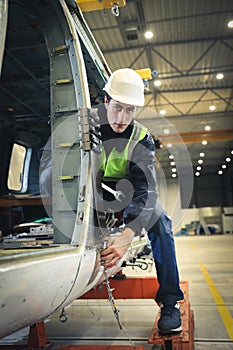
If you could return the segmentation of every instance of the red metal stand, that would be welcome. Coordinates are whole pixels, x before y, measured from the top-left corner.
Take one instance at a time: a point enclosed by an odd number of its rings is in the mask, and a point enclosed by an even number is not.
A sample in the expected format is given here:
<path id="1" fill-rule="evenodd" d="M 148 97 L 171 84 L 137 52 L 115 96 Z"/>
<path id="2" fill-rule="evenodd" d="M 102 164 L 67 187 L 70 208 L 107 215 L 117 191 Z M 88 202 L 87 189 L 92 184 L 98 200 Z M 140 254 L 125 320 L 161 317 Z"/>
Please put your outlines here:
<path id="1" fill-rule="evenodd" d="M 193 312 L 190 308 L 190 304 L 188 298 L 189 298 L 188 291 L 188 282 L 184 281 L 185 282 L 181 282 L 181 288 L 184 293 L 184 301 L 180 301 L 180 306 L 182 321 L 182 332 L 176 335 L 168 336 L 163 336 L 159 333 L 157 324 L 160 316 L 160 312 L 157 316 L 148 342 L 150 344 L 159 344 L 163 345 L 163 349 L 172 350 L 172 349 L 179 350 L 194 350 L 194 319 Z"/>
<path id="2" fill-rule="evenodd" d="M 0 350 L 47 350 L 52 348 L 53 343 L 46 340 L 46 333 L 45 329 L 44 322 L 41 322 L 30 326 L 30 328 L 27 345 L 0 345 Z"/>
<path id="3" fill-rule="evenodd" d="M 63 346 L 58 349 L 61 350 L 144 350 L 146 349 L 142 346 L 131 346 L 113 345 L 69 345 L 67 346 Z"/>
<path id="4" fill-rule="evenodd" d="M 163 350 L 194 350 L 194 319 L 193 312 L 190 308 L 188 286 L 188 282 L 183 280 L 180 284 L 184 294 L 184 301 L 180 302 L 182 322 L 182 332 L 176 335 L 168 336 L 162 336 L 159 332 L 157 324 L 160 316 L 160 312 L 157 316 L 148 342 L 150 344 L 160 344 L 163 346 Z M 113 294 L 115 299 L 136 299 L 149 298 L 154 299 L 159 286 L 157 278 L 153 277 L 129 277 L 129 278 L 117 280 L 118 279 L 111 279 L 111 286 L 114 290 Z M 83 299 L 104 299 L 108 298 L 106 288 L 99 286 L 82 296 Z M 74 348 L 71 350 L 87 350 L 92 348 L 88 345 L 81 348 Z M 101 346 L 99 350 L 115 349 L 111 346 L 107 347 Z M 119 347 L 119 349 L 128 349 L 128 347 Z"/>
<path id="5" fill-rule="evenodd" d="M 113 295 L 115 299 L 155 299 L 155 295 L 158 289 L 159 285 L 157 278 L 153 277 L 128 277 L 123 279 L 110 279 L 110 284 L 112 289 L 114 289 Z M 80 299 L 108 299 L 108 295 L 105 286 L 100 285 L 84 294 Z"/>
<path id="6" fill-rule="evenodd" d="M 52 342 L 48 342 L 46 339 L 46 333 L 45 329 L 44 322 L 41 322 L 31 326 L 30 329 L 29 334 L 27 347 L 31 350 L 42 349 L 46 350 L 47 349 L 52 346 Z"/>

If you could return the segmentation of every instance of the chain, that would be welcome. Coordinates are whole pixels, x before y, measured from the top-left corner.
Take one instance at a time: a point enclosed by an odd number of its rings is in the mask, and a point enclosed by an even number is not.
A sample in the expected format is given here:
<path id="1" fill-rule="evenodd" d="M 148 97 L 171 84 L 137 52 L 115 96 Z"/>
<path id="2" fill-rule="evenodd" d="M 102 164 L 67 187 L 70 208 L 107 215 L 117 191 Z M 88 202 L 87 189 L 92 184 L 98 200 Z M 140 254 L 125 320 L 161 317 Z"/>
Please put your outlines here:
<path id="1" fill-rule="evenodd" d="M 118 323 L 119 328 L 123 331 L 133 349 L 136 350 L 136 347 L 134 343 L 128 333 L 126 329 L 122 324 L 119 315 L 120 311 L 115 302 L 112 292 L 115 289 L 111 289 L 106 267 L 105 269 L 104 267 L 105 282 L 108 295 L 108 299 L 112 308 L 113 313 Z M 107 247 L 107 241 L 105 240 L 104 242 L 103 249 L 106 249 Z"/>

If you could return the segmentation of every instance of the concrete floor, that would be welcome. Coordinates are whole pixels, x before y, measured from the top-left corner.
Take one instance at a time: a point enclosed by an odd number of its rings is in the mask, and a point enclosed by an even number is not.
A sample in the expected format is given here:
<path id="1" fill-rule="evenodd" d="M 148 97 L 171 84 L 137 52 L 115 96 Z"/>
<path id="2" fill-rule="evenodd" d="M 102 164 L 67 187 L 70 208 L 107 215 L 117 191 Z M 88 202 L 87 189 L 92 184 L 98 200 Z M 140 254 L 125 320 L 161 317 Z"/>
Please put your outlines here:
<path id="1" fill-rule="evenodd" d="M 189 281 L 189 298 L 194 315 L 195 325 L 195 350 L 233 350 L 233 235 L 217 235 L 215 236 L 183 236 L 175 238 L 177 257 L 181 280 Z M 120 316 L 125 332 L 119 329 L 108 301 L 104 300 L 78 300 L 65 309 L 69 320 L 63 324 L 59 320 L 59 313 L 54 314 L 46 323 L 47 338 L 54 341 L 56 345 L 65 344 L 97 344 L 130 345 L 126 332 L 136 345 L 143 345 L 146 350 L 162 349 L 159 345 L 154 346 L 147 343 L 158 310 L 157 306 L 153 300 L 117 300 L 117 305 L 120 310 Z M 151 271 L 142 271 L 137 268 L 128 268 L 124 270 L 127 275 L 155 275 L 154 266 Z M 23 338 L 27 333 L 27 329 L 19 333 Z M 17 338 L 17 334 L 10 337 Z"/>

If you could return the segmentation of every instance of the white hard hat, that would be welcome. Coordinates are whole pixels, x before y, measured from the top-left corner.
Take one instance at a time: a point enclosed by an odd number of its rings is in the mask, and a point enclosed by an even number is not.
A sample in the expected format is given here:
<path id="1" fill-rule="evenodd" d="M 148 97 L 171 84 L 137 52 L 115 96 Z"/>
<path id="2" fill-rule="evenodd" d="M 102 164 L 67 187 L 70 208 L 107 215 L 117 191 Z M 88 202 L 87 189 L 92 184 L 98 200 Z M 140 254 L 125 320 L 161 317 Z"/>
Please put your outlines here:
<path id="1" fill-rule="evenodd" d="M 117 101 L 128 104 L 136 106 L 144 106 L 144 84 L 142 79 L 140 75 L 132 69 L 128 68 L 122 68 L 124 69 L 119 69 L 113 72 L 105 86 L 104 89 L 108 94 L 112 98 Z"/>

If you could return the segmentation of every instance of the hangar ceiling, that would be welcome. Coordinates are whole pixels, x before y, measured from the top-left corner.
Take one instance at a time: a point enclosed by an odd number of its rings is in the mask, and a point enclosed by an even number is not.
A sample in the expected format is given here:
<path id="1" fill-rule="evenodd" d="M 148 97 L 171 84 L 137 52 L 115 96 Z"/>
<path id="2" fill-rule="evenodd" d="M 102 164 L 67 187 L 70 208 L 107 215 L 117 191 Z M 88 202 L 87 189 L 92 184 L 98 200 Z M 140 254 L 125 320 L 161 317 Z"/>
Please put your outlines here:
<path id="1" fill-rule="evenodd" d="M 197 166 L 201 166 L 200 175 L 210 174 L 217 174 L 219 170 L 232 172 L 232 165 L 226 161 L 227 156 L 232 159 L 233 119 L 233 28 L 228 26 L 229 21 L 233 19 L 233 2 L 225 0 L 206 1 L 196 0 L 128 0 L 126 6 L 119 8 L 121 14 L 117 17 L 113 16 L 110 10 L 105 11 L 85 12 L 84 16 L 112 71 L 122 67 L 130 67 L 136 70 L 150 68 L 155 74 L 148 82 L 148 89 L 146 93 L 146 110 L 139 114 L 138 119 L 150 129 L 164 144 L 163 149 L 157 151 L 157 156 L 161 165 L 167 176 L 171 176 L 172 172 L 168 156 L 173 153 L 172 147 L 166 148 L 177 143 L 180 135 L 185 144 L 191 157 L 195 174 Z M 146 39 L 144 35 L 148 30 L 154 34 L 150 39 Z M 221 72 L 223 79 L 216 79 Z M 208 141 L 207 145 L 202 145 L 203 140 Z M 160 87 L 155 85 L 156 81 L 161 83 Z M 198 160 L 203 160 L 202 165 L 198 164 Z M 210 127 L 209 131 L 205 129 L 206 125 Z M 205 153 L 204 157 L 200 157 L 200 153 Z M 226 170 L 221 166 L 226 165 Z"/>
<path id="2" fill-rule="evenodd" d="M 114 16 L 110 9 L 103 11 L 84 12 L 84 16 L 111 70 L 129 66 L 135 70 L 149 68 L 152 72 L 152 79 L 147 81 L 145 93 L 146 106 L 140 110 L 137 117 L 161 142 L 164 147 L 157 150 L 158 163 L 168 178 L 173 175 L 170 156 L 172 155 L 175 145 L 182 143 L 187 150 L 195 173 L 200 165 L 199 177 L 209 174 L 217 174 L 219 170 L 223 171 L 223 177 L 233 171 L 232 161 L 226 161 L 226 157 L 232 158 L 233 122 L 233 28 L 228 26 L 229 21 L 233 19 L 233 1 L 223 0 L 175 0 L 126 0 L 126 6 L 120 8 L 120 16 Z M 27 6 L 25 1 L 11 0 L 9 4 L 9 14 L 5 53 L 0 84 L 0 117 L 2 127 L 14 120 L 18 135 L 26 134 L 42 144 L 49 133 L 49 115 L 50 111 L 49 88 L 49 61 L 43 37 L 43 31 L 34 12 Z M 147 30 L 154 34 L 149 40 L 144 35 Z M 221 72 L 223 79 L 216 79 Z M 93 83 L 89 76 L 90 88 Z M 203 140 L 207 141 L 207 145 L 202 145 Z M 94 95 L 91 100 L 96 103 Z M 203 164 L 197 164 L 201 159 Z M 201 158 L 200 153 L 205 153 Z M 209 126 L 209 130 L 204 129 Z"/>

